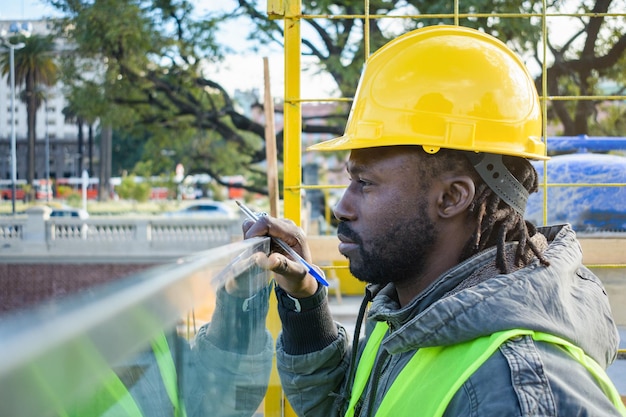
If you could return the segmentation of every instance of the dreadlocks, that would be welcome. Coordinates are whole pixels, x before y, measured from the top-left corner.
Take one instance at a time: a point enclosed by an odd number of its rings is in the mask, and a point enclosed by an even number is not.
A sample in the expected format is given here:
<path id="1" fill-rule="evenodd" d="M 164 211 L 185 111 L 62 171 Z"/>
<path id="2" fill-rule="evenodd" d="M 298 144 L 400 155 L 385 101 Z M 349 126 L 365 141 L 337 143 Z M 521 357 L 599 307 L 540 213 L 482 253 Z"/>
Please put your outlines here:
<path id="1" fill-rule="evenodd" d="M 523 266 L 529 264 L 534 254 L 544 266 L 550 265 L 539 249 L 530 238 L 537 233 L 535 226 L 531 223 L 524 220 L 523 216 L 501 199 L 479 176 L 463 152 L 446 149 L 442 149 L 429 157 L 436 157 L 429 160 L 435 164 L 429 164 L 431 174 L 441 172 L 445 170 L 459 170 L 466 173 L 471 173 L 476 187 L 476 193 L 474 199 L 469 208 L 470 214 L 476 220 L 476 227 L 461 256 L 461 260 L 466 259 L 479 252 L 489 247 L 496 246 L 496 267 L 503 273 L 509 273 L 512 268 L 507 259 L 506 248 L 506 242 L 517 241 L 514 260 L 515 266 Z M 527 160 L 523 158 L 510 156 L 503 156 L 503 162 L 515 178 L 527 189 L 530 194 L 538 190 L 538 181 L 537 172 Z"/>
<path id="2" fill-rule="evenodd" d="M 523 216 L 506 203 L 491 189 L 481 180 L 477 180 L 476 185 L 476 194 L 469 211 L 474 214 L 477 224 L 476 228 L 464 252 L 464 258 L 468 257 L 485 249 L 492 246 L 497 245 L 496 264 L 497 268 L 504 274 L 511 270 L 507 260 L 505 247 L 506 242 L 518 241 L 514 260 L 515 266 L 523 266 L 528 264 L 534 254 L 544 266 L 549 264 L 540 251 L 530 238 L 537 233 L 535 226 L 531 223 L 524 220 Z M 503 156 L 503 162 L 516 179 L 527 189 L 530 194 L 538 190 L 538 183 L 537 172 L 527 160 L 519 157 Z"/>

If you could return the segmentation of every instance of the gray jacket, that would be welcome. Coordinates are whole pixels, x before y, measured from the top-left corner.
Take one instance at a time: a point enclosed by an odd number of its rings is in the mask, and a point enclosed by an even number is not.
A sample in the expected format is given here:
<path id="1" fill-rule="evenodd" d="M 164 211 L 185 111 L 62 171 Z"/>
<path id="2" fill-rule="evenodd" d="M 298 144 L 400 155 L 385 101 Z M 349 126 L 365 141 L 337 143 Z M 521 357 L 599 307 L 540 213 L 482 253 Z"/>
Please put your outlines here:
<path id="1" fill-rule="evenodd" d="M 192 345 L 180 337 L 168 333 L 168 344 L 177 366 L 175 382 L 184 403 L 187 417 L 250 417 L 254 415 L 264 398 L 270 376 L 273 353 L 273 340 L 265 324 L 269 306 L 268 301 L 271 290 L 269 286 L 248 300 L 248 310 L 242 311 L 244 299 L 231 296 L 221 288 L 217 291 L 216 305 L 211 322 L 200 328 Z M 140 371 L 127 375 L 125 379 L 132 397 L 145 417 L 174 417 L 174 411 L 152 349 L 147 349 L 131 361 L 132 368 Z M 122 403 L 118 403 L 104 414 L 103 417 L 119 417 L 128 415 Z"/>
<path id="2" fill-rule="evenodd" d="M 391 331 L 383 340 L 374 369 L 377 374 L 370 380 L 362 399 L 360 416 L 374 415 L 381 400 L 402 368 L 420 347 L 452 345 L 506 329 L 521 328 L 546 332 L 568 340 L 580 347 L 605 369 L 616 357 L 619 335 L 612 319 L 607 296 L 599 279 L 582 265 L 582 252 L 573 230 L 568 225 L 539 229 L 548 242 L 544 255 L 551 262 L 548 268 L 536 262 L 503 276 L 494 267 L 495 247 L 480 253 L 449 270 L 406 306 L 399 308 L 393 285 L 388 285 L 373 299 L 368 316 L 368 329 L 377 321 L 387 321 Z M 444 416 L 614 416 L 619 415 L 587 371 L 560 348 L 551 344 L 533 341 L 531 337 L 518 337 L 508 341 L 469 378 L 453 397 Z M 294 355 L 293 338 L 281 335 L 277 344 L 277 360 L 283 386 L 292 406 L 300 416 L 322 416 L 343 415 L 346 403 L 339 400 L 349 367 L 349 339 L 344 329 L 337 324 L 336 338 L 320 350 Z M 318 308 L 304 313 L 325 315 L 329 305 L 323 301 Z M 284 334 L 293 331 L 283 312 Z M 310 338 L 328 338 L 310 330 Z M 359 350 L 366 344 L 361 340 Z M 376 381 L 373 393 L 372 380 Z M 416 404 L 416 416 L 420 407 Z"/>

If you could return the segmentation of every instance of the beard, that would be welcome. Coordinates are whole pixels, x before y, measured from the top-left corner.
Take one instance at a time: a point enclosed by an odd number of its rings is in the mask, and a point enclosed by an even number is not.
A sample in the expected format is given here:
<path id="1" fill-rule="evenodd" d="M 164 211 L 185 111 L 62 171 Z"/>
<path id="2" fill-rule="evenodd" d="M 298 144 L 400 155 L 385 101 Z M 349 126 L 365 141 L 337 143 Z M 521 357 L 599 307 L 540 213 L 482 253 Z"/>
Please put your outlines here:
<path id="1" fill-rule="evenodd" d="M 435 225 L 428 218 L 425 201 L 420 201 L 414 216 L 401 222 L 396 222 L 391 226 L 364 243 L 361 237 L 350 228 L 349 223 L 341 222 L 338 226 L 338 233 L 346 236 L 359 245 L 359 258 L 350 259 L 350 271 L 358 280 L 370 283 L 385 285 L 391 282 L 401 282 L 422 273 L 425 266 L 425 261 L 436 239 Z"/>

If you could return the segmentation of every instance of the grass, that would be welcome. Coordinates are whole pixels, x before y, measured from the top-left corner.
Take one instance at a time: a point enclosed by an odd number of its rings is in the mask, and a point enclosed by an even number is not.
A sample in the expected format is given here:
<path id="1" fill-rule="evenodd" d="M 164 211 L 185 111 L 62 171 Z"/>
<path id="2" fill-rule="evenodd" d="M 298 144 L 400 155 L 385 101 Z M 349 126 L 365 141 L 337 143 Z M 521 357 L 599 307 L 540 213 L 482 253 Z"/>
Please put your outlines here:
<path id="1" fill-rule="evenodd" d="M 91 200 L 87 200 L 87 210 L 90 215 L 156 215 L 171 211 L 177 210 L 200 200 L 163 200 L 142 202 L 138 202 L 130 200 L 122 200 L 102 202 Z M 21 214 L 29 207 L 41 205 L 48 205 L 52 207 L 65 205 L 70 205 L 77 208 L 82 208 L 82 200 L 74 203 L 70 204 L 65 200 L 55 200 L 48 203 L 44 201 L 39 201 L 31 203 L 24 203 L 21 201 L 16 201 L 16 213 Z M 0 201 L 0 215 L 8 215 L 12 214 L 12 203 L 9 199 L 8 201 Z M 255 201 L 255 208 L 263 210 L 267 204 L 263 198 L 261 201 Z M 229 204 L 237 213 L 238 209 L 234 201 L 224 201 Z"/>
<path id="2" fill-rule="evenodd" d="M 138 202 L 127 200 L 111 201 L 105 202 L 91 201 L 87 201 L 87 211 L 92 215 L 118 215 L 147 214 L 161 214 L 169 211 L 176 210 L 190 203 L 190 201 L 184 201 L 170 200 L 156 201 Z M 22 213 L 29 207 L 48 204 L 52 207 L 65 205 L 69 205 L 65 200 L 54 200 L 49 203 L 43 201 L 39 201 L 31 203 L 24 203 L 21 201 L 16 201 L 16 213 Z M 0 214 L 12 214 L 12 203 L 10 200 L 0 202 Z M 73 207 L 82 207 L 82 201 L 78 204 Z"/>

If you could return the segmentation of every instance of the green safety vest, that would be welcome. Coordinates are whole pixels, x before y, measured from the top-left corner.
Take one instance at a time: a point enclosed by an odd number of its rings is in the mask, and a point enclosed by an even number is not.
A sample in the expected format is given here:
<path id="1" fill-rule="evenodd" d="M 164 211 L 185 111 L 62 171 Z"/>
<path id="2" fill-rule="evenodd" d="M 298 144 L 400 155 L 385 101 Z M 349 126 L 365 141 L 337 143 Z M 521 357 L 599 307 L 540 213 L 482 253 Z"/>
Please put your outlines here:
<path id="1" fill-rule="evenodd" d="M 491 335 L 451 346 L 420 348 L 396 378 L 382 400 L 376 415 L 381 416 L 422 416 L 435 417 L 442 416 L 452 398 L 465 381 L 508 339 L 518 336 L 529 335 L 535 340 L 557 344 L 561 346 L 593 375 L 607 396 L 622 415 L 626 417 L 626 409 L 617 390 L 601 366 L 588 356 L 578 347 L 563 339 L 549 334 L 522 329 L 515 329 L 495 333 Z M 356 404 L 364 390 L 373 367 L 378 349 L 388 330 L 388 325 L 384 322 L 378 322 L 365 347 L 358 365 L 346 417 L 353 417 Z M 419 404 L 419 414 L 416 413 Z M 436 380 L 436 384 L 431 383 Z"/>
<path id="2" fill-rule="evenodd" d="M 61 410 L 57 413 L 62 417 L 97 417 L 107 412 L 112 407 L 116 405 L 122 408 L 123 417 L 149 417 L 143 415 L 140 408 L 124 384 L 113 370 L 111 370 L 103 359 L 94 349 L 84 353 L 90 358 L 87 363 L 91 363 L 97 369 L 107 368 L 106 375 L 101 379 L 101 383 L 98 388 L 84 404 L 68 412 Z M 160 374 L 172 407 L 174 417 L 186 417 L 186 411 L 183 403 L 179 402 L 176 367 L 169 348 L 165 334 L 161 333 L 152 341 L 151 346 L 156 359 Z"/>

